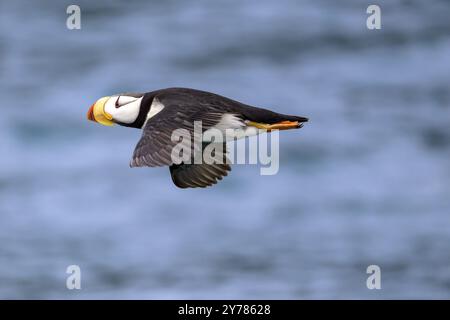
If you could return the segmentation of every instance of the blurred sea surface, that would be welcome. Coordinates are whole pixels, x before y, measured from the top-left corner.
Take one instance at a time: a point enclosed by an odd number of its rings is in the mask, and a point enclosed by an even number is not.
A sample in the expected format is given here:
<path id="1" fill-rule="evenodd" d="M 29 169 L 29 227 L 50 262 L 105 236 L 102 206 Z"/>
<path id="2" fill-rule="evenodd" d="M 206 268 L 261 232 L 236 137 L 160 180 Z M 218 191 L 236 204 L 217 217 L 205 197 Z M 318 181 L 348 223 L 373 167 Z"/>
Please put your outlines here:
<path id="1" fill-rule="evenodd" d="M 67 30 L 66 23 L 68 1 L 13 1 L 0 3 L 0 269 L 0 298 L 79 299 L 111 298 L 168 299 L 203 298 L 286 299 L 339 298 L 450 298 L 450 5 L 448 1 L 378 1 L 382 11 L 382 30 L 367 30 L 366 24 L 368 1 L 221 0 L 213 1 L 94 1 L 80 0 L 82 30 Z M 215 92 L 249 104 L 309 117 L 311 121 L 301 130 L 281 133 L 279 174 L 260 177 L 258 166 L 234 166 L 231 174 L 212 189 L 184 190 L 174 188 L 167 168 L 129 169 L 128 164 L 141 132 L 123 127 L 106 128 L 86 121 L 87 108 L 99 97 L 125 91 L 144 92 L 171 86 L 190 87 Z M 66 267 L 74 264 L 82 269 L 82 290 L 66 290 Z M 373 264 L 381 266 L 382 290 L 366 289 L 366 267 Z"/>

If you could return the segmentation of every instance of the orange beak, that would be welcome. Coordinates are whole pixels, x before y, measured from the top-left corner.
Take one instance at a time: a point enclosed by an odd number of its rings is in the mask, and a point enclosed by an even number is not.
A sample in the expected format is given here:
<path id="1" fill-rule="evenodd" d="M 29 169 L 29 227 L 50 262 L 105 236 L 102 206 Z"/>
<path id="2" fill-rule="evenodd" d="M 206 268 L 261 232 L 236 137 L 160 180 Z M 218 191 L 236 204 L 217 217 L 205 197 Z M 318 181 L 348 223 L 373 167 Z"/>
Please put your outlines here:
<path id="1" fill-rule="evenodd" d="M 87 115 L 87 119 L 91 121 L 96 121 L 94 115 L 94 110 L 95 102 L 90 108 L 88 111 Z"/>

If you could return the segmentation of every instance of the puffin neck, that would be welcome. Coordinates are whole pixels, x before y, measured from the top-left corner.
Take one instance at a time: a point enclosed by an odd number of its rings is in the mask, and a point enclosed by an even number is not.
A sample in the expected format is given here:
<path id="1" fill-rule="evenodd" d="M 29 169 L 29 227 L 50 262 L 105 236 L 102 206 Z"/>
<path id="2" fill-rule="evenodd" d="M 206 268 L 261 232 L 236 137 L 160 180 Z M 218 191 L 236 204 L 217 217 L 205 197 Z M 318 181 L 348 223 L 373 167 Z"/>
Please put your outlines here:
<path id="1" fill-rule="evenodd" d="M 136 128 L 141 129 L 144 125 L 146 121 L 147 117 L 148 112 L 149 113 L 152 102 L 155 95 L 155 94 L 151 92 L 144 94 L 144 95 L 142 99 L 140 107 L 138 116 L 134 122 L 129 124 L 123 123 L 118 123 L 123 126 Z"/>

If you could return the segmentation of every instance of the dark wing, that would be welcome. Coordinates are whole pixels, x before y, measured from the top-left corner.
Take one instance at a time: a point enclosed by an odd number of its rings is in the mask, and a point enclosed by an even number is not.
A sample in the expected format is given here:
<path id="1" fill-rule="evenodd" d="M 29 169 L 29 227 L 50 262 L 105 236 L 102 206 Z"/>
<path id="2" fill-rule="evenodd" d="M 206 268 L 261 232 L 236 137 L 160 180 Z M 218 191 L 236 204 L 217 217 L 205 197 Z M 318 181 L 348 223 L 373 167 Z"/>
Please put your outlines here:
<path id="1" fill-rule="evenodd" d="M 175 185 L 180 188 L 194 188 L 199 187 L 203 188 L 215 184 L 225 176 L 227 176 L 228 172 L 232 168 L 227 164 L 185 164 L 177 165 L 173 164 L 175 165 L 170 166 L 170 170 L 172 179 Z"/>
<path id="2" fill-rule="evenodd" d="M 202 121 L 202 127 L 203 131 L 217 124 L 221 119 L 223 113 L 216 109 L 194 104 L 191 100 L 185 101 L 181 99 L 166 99 L 159 101 L 164 105 L 164 109 L 149 120 L 143 128 L 143 134 L 135 149 L 130 165 L 132 167 L 138 167 L 147 166 L 152 167 L 170 165 L 172 164 L 171 155 L 173 147 L 180 142 L 173 142 L 171 139 L 172 132 L 177 129 L 184 129 L 188 130 L 192 138 L 194 137 L 194 121 Z M 191 143 L 193 147 L 196 145 Z"/>
<path id="3" fill-rule="evenodd" d="M 214 152 L 214 159 L 219 159 L 219 161 L 206 163 L 204 159 L 202 164 L 174 164 L 170 166 L 170 172 L 174 184 L 180 188 L 196 188 L 198 187 L 203 188 L 215 184 L 230 172 L 231 168 L 228 163 L 229 161 L 226 156 L 226 143 L 217 144 L 211 143 L 210 146 L 215 145 Z M 204 150 L 208 144 L 204 144 L 202 149 Z M 192 159 L 191 163 L 193 163 Z"/>

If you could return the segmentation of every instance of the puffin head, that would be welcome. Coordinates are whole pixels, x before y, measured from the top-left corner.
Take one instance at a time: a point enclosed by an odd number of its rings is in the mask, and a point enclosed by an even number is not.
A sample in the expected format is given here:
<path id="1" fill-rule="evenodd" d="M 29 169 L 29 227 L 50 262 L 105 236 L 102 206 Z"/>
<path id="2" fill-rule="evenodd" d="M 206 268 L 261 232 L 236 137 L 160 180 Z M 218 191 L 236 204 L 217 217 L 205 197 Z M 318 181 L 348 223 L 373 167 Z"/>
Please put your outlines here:
<path id="1" fill-rule="evenodd" d="M 87 118 L 92 121 L 94 121 L 103 125 L 110 126 L 114 125 L 115 123 L 126 126 L 132 126 L 137 120 L 140 114 L 141 108 L 141 104 L 144 94 L 138 93 L 124 93 L 100 98 L 91 106 L 87 114 Z"/>

